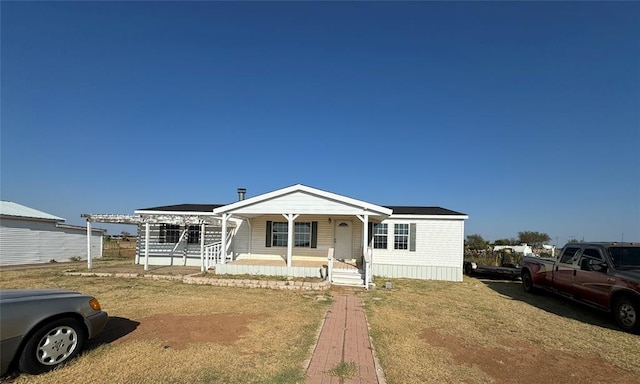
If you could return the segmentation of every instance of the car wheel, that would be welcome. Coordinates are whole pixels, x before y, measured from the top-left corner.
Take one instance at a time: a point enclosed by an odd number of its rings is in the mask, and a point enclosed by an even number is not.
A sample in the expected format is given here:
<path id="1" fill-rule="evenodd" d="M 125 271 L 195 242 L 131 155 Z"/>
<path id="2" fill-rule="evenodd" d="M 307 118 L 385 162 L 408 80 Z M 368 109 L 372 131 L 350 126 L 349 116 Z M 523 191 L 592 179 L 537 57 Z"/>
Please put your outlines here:
<path id="1" fill-rule="evenodd" d="M 640 316 L 640 306 L 638 305 L 638 301 L 628 297 L 621 297 L 615 300 L 614 305 L 612 309 L 615 320 L 618 326 L 626 332 L 639 333 L 640 329 L 640 322 L 638 317 Z"/>
<path id="2" fill-rule="evenodd" d="M 78 323 L 75 319 L 69 318 L 64 318 L 49 322 L 40 327 L 28 340 L 23 349 L 18 363 L 18 367 L 20 371 L 31 374 L 37 374 L 52 370 L 57 366 L 66 362 L 79 354 L 83 346 L 85 337 L 85 331 L 83 326 Z"/>
<path id="3" fill-rule="evenodd" d="M 532 293 L 536 292 L 536 290 L 534 286 L 533 285 L 533 280 L 530 272 L 526 270 L 523 272 L 521 277 L 522 281 L 522 285 L 525 292 Z"/>
<path id="4" fill-rule="evenodd" d="M 464 271 L 466 275 L 471 276 L 473 275 L 473 267 L 471 263 L 470 262 L 466 262 L 464 266 Z"/>

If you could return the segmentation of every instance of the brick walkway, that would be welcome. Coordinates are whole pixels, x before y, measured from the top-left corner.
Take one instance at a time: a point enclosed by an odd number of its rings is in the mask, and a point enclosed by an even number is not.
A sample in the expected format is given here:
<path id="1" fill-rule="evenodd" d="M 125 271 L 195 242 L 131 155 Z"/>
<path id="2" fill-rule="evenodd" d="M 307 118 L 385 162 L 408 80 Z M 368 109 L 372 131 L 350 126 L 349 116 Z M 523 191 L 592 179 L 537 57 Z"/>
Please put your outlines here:
<path id="1" fill-rule="evenodd" d="M 334 296 L 334 302 L 328 314 L 320 333 L 318 341 L 307 371 L 307 384 L 340 384 L 340 377 L 332 376 L 329 372 L 342 362 L 355 364 L 356 373 L 352 378 L 344 380 L 344 384 L 379 384 L 376 369 L 368 332 L 368 328 L 365 314 L 362 308 L 362 300 L 353 294 Z"/>

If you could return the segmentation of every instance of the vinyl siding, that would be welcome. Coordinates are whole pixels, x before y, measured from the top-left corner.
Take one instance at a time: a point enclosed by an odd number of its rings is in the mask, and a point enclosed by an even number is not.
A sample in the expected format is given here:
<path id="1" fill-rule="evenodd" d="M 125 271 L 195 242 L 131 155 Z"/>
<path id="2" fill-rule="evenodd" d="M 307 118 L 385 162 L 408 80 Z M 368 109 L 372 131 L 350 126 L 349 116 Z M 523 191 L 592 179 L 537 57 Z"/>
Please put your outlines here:
<path id="1" fill-rule="evenodd" d="M 83 260 L 87 260 L 87 233 L 85 228 L 78 228 L 58 227 L 55 222 L 20 219 L 2 218 L 0 228 L 0 265 L 10 265 L 40 263 L 47 263 L 51 261 L 64 262 L 77 257 Z M 91 238 L 91 250 L 92 258 L 98 258 L 102 256 L 102 231 L 93 231 Z"/>
<path id="2" fill-rule="evenodd" d="M 430 219 L 390 219 L 384 221 L 388 226 L 387 249 L 373 249 L 373 264 L 381 264 L 411 266 L 429 266 L 461 268 L 463 260 L 463 242 L 464 220 Z M 394 225 L 397 223 L 407 224 L 416 223 L 416 251 L 412 252 L 408 250 L 394 250 Z"/>
<path id="3" fill-rule="evenodd" d="M 458 281 L 463 281 L 463 274 L 462 267 L 454 267 L 402 265 L 382 264 L 374 264 L 372 273 L 375 276 L 391 278 L 405 278 L 431 280 Z"/>
<path id="4" fill-rule="evenodd" d="M 299 191 L 284 195 L 274 199 L 265 201 L 234 210 L 234 214 L 240 216 L 244 213 L 249 212 L 252 214 L 272 214 L 275 212 L 281 212 L 285 213 L 290 212 L 301 214 L 308 214 L 312 215 L 321 212 L 327 215 L 354 215 L 363 213 L 363 207 L 350 205 L 345 203 L 312 195 L 303 191 Z"/>

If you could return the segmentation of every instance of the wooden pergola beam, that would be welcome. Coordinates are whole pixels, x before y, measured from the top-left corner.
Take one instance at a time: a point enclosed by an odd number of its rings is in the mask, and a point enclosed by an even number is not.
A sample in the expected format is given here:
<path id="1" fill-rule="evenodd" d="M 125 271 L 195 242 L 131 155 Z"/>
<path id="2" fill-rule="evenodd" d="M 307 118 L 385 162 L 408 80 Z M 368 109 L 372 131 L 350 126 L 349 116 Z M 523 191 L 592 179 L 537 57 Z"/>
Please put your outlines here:
<path id="1" fill-rule="evenodd" d="M 83 214 L 80 216 L 84 218 L 89 222 L 94 222 L 120 224 L 135 224 L 135 225 L 147 223 L 152 224 L 164 224 L 187 225 L 191 225 L 208 224 L 216 226 L 221 226 L 221 219 L 217 217 L 213 217 L 208 215 L 190 215 L 150 214 L 136 215 L 114 214 Z"/>

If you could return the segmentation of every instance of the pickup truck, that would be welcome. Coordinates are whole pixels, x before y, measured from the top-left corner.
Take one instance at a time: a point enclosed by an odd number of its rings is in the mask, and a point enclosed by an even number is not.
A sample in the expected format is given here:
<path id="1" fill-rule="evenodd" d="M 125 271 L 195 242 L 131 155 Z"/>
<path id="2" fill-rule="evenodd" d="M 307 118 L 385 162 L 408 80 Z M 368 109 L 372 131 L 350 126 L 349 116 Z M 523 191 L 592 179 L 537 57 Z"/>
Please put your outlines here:
<path id="1" fill-rule="evenodd" d="M 540 289 L 547 290 L 598 309 L 612 313 L 617 325 L 626 332 L 640 333 L 640 243 L 605 242 L 587 243 L 567 243 L 556 259 L 533 257 L 524 257 L 521 275 L 523 290 L 532 293 Z"/>

